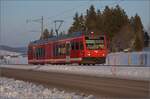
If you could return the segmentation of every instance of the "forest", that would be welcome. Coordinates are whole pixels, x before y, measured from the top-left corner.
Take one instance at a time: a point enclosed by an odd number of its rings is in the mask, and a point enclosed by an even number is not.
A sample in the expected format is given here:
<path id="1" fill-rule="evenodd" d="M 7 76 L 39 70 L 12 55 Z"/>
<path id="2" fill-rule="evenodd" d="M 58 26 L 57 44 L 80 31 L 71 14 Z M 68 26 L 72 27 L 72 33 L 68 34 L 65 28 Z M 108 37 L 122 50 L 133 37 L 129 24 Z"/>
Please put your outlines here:
<path id="1" fill-rule="evenodd" d="M 110 41 L 109 48 L 110 52 L 115 52 L 122 51 L 126 49 L 127 49 L 130 51 L 140 51 L 143 49 L 144 45 L 144 32 L 143 27 L 140 16 L 137 14 L 134 15 L 136 16 L 128 17 L 128 16 L 124 10 L 118 5 L 117 5 L 114 7 L 105 6 L 105 8 L 102 12 L 100 9 L 95 9 L 95 8 L 92 4 L 89 9 L 86 10 L 86 14 L 84 14 L 76 12 L 74 17 L 73 18 L 73 22 L 68 31 L 68 35 L 70 33 L 81 31 L 83 31 L 87 33 L 90 33 L 90 31 L 94 32 L 94 35 L 106 35 L 109 41 Z M 49 37 L 51 35 L 53 35 L 52 31 L 48 32 L 48 31 L 46 28 L 45 30 L 41 36 L 40 39 L 45 39 Z"/>

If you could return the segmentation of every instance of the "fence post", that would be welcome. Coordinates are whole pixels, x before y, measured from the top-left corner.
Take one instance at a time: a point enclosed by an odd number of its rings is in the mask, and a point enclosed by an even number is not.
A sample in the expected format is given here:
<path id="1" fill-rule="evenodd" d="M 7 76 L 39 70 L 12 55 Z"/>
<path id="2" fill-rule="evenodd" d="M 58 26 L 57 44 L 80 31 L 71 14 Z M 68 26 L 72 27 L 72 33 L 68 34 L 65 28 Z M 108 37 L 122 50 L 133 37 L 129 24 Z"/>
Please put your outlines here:
<path id="1" fill-rule="evenodd" d="M 128 54 L 128 65 L 131 65 L 131 57 L 129 51 Z"/>

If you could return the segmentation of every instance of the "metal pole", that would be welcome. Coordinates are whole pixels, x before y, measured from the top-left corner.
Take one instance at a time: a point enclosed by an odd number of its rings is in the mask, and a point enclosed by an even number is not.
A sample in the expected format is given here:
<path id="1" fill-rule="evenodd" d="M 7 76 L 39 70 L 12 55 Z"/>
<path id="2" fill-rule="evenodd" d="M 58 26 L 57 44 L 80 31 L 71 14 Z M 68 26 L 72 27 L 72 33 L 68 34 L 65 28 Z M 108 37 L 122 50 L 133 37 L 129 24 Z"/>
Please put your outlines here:
<path id="1" fill-rule="evenodd" d="M 55 30 L 57 38 L 59 34 L 58 33 L 59 30 L 64 21 L 65 20 L 56 20 L 54 21 L 55 25 Z M 57 25 L 58 21 L 60 23 L 58 27 L 57 29 Z"/>
<path id="2" fill-rule="evenodd" d="M 41 35 L 43 32 L 43 17 L 42 15 L 41 22 Z"/>

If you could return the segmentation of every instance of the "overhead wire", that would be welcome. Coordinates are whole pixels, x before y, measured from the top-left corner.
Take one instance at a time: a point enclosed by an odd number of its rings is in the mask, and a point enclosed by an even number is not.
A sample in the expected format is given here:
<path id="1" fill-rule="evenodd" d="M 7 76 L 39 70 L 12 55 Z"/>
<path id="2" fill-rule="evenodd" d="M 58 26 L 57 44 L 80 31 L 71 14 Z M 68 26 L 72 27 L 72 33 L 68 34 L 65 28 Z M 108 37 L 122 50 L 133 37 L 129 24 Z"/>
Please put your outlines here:
<path id="1" fill-rule="evenodd" d="M 84 8 L 80 9 L 81 10 L 85 9 L 86 8 L 82 6 L 86 6 L 87 8 L 87 4 L 88 6 L 91 2 L 96 1 L 100 2 L 99 1 L 101 2 L 101 0 L 88 0 L 86 4 L 79 5 L 73 8 L 69 9 L 66 10 L 60 13 L 54 15 L 50 17 L 45 18 L 43 19 L 47 19 L 51 22 L 47 22 L 47 24 L 44 24 L 44 28 L 45 27 L 49 28 L 47 27 L 53 28 L 54 22 L 54 21 L 57 17 L 64 16 L 62 15 L 67 14 L 74 10 L 78 9 L 82 7 Z M 108 5 L 111 5 L 118 4 L 122 1 L 124 0 L 116 0 L 117 1 L 110 4 Z M 66 19 L 75 17 L 73 16 L 75 15 L 71 15 L 63 17 L 63 20 Z M 100 9 L 101 9 L 107 5 L 102 5 Z M 82 14 L 86 14 L 86 11 L 85 11 L 83 12 L 82 13 Z M 34 19 L 36 20 L 32 20 L 32 21 L 36 21 L 40 19 Z M 30 19 L 29 21 L 31 21 Z M 92 5 L 92 4 L 91 3 L 91 5 Z M 65 22 L 66 22 L 66 21 L 65 20 Z"/>
<path id="2" fill-rule="evenodd" d="M 90 2 L 90 0 L 88 0 L 88 2 L 87 3 L 83 5 L 84 4 L 80 5 L 79 5 L 73 8 L 69 9 L 57 14 L 47 18 L 48 19 L 52 22 L 49 22 L 53 24 L 51 24 L 47 23 L 52 26 L 50 27 L 53 27 L 54 18 L 55 20 L 57 16 L 58 17 L 59 15 L 59 17 L 65 14 L 67 14 L 72 11 L 80 8 L 80 7 L 87 6 Z M 73 17 L 73 15 L 70 16 L 68 17 L 69 16 L 62 18 L 65 19 L 70 17 Z M 83 8 L 82 7 L 82 9 L 83 9 Z M 84 7 L 84 9 L 85 9 L 85 8 Z M 66 21 L 65 20 L 65 22 L 66 22 Z"/>

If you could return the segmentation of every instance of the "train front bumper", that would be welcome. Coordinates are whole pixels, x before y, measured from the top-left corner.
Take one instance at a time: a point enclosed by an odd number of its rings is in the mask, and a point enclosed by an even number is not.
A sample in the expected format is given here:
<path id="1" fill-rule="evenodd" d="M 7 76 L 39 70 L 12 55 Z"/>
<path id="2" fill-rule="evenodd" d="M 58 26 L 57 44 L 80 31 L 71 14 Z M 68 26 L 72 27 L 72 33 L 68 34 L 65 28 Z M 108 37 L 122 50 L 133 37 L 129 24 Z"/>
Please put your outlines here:
<path id="1" fill-rule="evenodd" d="M 86 64 L 104 64 L 106 59 L 106 57 L 84 57 L 83 56 L 82 61 L 81 63 Z"/>

